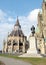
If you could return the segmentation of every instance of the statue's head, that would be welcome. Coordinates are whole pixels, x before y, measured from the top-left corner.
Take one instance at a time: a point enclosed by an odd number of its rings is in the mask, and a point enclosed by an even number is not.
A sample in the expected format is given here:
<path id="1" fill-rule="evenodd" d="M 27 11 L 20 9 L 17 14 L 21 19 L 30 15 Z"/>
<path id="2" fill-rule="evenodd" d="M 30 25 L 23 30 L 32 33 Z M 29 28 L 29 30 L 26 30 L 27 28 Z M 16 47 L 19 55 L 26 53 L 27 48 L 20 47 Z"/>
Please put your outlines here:
<path id="1" fill-rule="evenodd" d="M 32 36 L 34 36 L 35 32 L 35 28 L 33 24 L 31 28 Z"/>

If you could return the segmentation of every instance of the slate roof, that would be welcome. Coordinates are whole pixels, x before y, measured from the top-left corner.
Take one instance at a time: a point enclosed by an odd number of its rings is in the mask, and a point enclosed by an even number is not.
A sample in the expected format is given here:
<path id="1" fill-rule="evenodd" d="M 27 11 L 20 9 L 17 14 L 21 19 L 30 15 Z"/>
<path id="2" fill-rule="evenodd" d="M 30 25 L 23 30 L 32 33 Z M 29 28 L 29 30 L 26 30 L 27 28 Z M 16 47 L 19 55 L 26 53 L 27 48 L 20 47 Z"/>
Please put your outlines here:
<path id="1" fill-rule="evenodd" d="M 20 28 L 20 29 L 13 30 L 8 36 L 19 36 L 22 37 L 20 36 L 24 37 L 24 35 L 21 29 L 20 23 L 19 22 L 18 17 L 16 23 L 14 26 L 19 26 Z"/>
<path id="2" fill-rule="evenodd" d="M 22 30 L 15 30 L 17 31 L 13 30 L 10 35 L 11 36 L 20 36 L 20 37 L 25 35 L 23 33 Z"/>

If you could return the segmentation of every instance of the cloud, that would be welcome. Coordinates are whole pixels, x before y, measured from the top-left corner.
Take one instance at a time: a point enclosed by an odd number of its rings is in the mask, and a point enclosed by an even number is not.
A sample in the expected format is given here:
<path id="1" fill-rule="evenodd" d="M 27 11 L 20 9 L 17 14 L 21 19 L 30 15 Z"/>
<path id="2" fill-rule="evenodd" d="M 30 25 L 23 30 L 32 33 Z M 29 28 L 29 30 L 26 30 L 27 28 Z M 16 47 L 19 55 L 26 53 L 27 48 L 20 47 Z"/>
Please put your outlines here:
<path id="1" fill-rule="evenodd" d="M 9 14 L 0 9 L 0 23 L 12 23 L 16 20 L 15 19 L 13 16 L 9 15 L 7 15 Z"/>
<path id="2" fill-rule="evenodd" d="M 2 49 L 3 44 L 3 40 L 7 38 L 8 32 L 12 32 L 11 31 L 13 28 L 13 24 L 3 23 L 4 24 L 0 24 L 0 49 Z"/>
<path id="3" fill-rule="evenodd" d="M 40 10 L 41 9 L 35 9 L 30 12 L 29 13 L 27 16 L 21 16 L 19 17 L 21 26 L 22 26 L 23 31 L 27 37 L 28 36 L 29 36 L 31 32 L 31 30 L 30 30 L 32 25 L 35 25 L 33 26 L 37 27 L 37 21 L 38 23 L 37 19 L 38 21 L 37 17 L 38 13 Z"/>
<path id="4" fill-rule="evenodd" d="M 16 18 L 13 17 L 15 16 L 8 15 L 6 11 L 5 13 L 4 11 L 0 9 L 0 46 L 1 44 L 0 49 L 2 49 L 2 45 L 3 41 L 4 38 L 8 38 L 7 37 L 8 32 L 11 32 L 12 28 L 13 29 L 15 22 Z M 19 17 L 19 21 L 21 25 L 22 28 L 21 28 L 26 36 L 29 36 L 31 32 L 30 29 L 32 25 L 36 26 L 37 24 L 37 16 L 40 9 L 35 9 L 30 12 L 29 13 L 27 16 L 17 16 Z M 12 13 L 11 12 L 11 14 L 12 14 Z"/>
<path id="5" fill-rule="evenodd" d="M 0 22 L 4 22 L 7 15 L 4 11 L 0 9 Z"/>
<path id="6" fill-rule="evenodd" d="M 33 22 L 37 21 L 37 17 L 38 13 L 40 10 L 41 9 L 33 9 L 35 10 L 31 10 L 33 11 L 29 13 L 28 18 L 31 22 Z"/>
<path id="7" fill-rule="evenodd" d="M 4 11 L 0 9 L 0 17 L 6 16 L 7 15 Z"/>
<path id="8" fill-rule="evenodd" d="M 8 21 L 12 21 L 11 22 L 15 20 L 11 17 L 10 18 L 9 16 Z"/>

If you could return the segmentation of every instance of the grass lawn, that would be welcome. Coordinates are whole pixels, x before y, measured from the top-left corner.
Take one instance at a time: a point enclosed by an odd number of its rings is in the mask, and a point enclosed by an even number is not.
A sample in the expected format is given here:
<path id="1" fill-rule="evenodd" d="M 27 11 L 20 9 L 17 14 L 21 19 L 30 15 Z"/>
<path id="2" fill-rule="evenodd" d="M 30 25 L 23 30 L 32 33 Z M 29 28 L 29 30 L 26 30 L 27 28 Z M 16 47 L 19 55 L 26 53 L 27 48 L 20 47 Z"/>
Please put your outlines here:
<path id="1" fill-rule="evenodd" d="M 21 60 L 31 63 L 33 65 L 46 65 L 46 58 L 30 58 L 32 57 L 28 58 L 22 58 L 21 56 L 21 58 L 14 55 L 8 55 L 0 54 L 0 56 L 8 57 Z"/>

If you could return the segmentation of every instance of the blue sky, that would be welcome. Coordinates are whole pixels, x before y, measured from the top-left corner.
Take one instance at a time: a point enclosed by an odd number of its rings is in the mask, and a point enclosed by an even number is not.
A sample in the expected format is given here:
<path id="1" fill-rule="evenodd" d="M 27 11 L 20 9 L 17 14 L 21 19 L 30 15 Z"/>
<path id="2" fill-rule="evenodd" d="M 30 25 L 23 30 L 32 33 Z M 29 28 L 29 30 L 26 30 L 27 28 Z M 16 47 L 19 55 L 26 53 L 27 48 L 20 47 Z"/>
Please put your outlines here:
<path id="1" fill-rule="evenodd" d="M 15 15 L 26 15 L 32 10 L 36 8 L 41 8 L 41 6 L 42 0 L 0 0 L 0 9 L 5 10 L 3 11 L 9 12 L 10 11 L 15 13 Z"/>
<path id="2" fill-rule="evenodd" d="M 26 36 L 29 36 L 31 32 L 30 29 L 33 24 L 36 28 L 37 27 L 37 23 L 38 21 L 37 17 L 38 13 L 41 9 L 42 5 L 42 0 L 0 0 L 0 49 L 4 48 L 3 47 L 3 40 L 6 39 L 7 39 L 8 31 L 9 33 L 13 30 L 14 26 L 17 16 L 18 16 L 21 26 L 23 31 Z M 27 26 L 28 24 L 28 28 Z"/>

